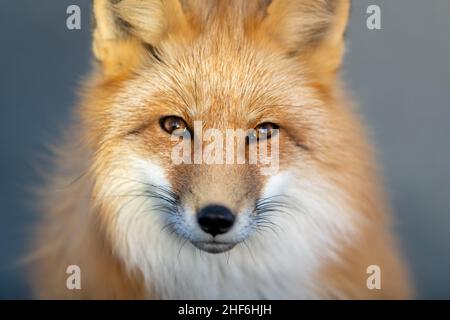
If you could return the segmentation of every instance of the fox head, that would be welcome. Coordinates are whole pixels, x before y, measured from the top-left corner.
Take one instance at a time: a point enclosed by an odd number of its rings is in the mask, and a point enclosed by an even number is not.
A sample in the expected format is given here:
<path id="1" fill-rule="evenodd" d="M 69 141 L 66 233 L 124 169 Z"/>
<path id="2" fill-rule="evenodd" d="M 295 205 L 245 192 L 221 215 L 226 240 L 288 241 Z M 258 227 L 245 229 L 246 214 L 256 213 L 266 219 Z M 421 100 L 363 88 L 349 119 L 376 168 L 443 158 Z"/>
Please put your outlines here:
<path id="1" fill-rule="evenodd" d="M 342 96 L 338 78 L 344 50 L 344 36 L 350 7 L 349 0 L 251 0 L 247 1 L 179 0 L 94 0 L 95 23 L 93 48 L 99 67 L 88 88 L 82 115 L 93 156 L 94 198 L 117 252 L 132 266 L 151 273 L 153 261 L 177 255 L 180 251 L 218 253 L 229 251 L 244 254 L 241 244 L 269 259 L 277 259 L 290 247 L 309 256 L 313 245 L 330 242 L 331 235 L 345 229 L 353 218 L 354 204 L 350 193 L 364 195 L 365 160 L 359 128 Z M 229 149 L 219 158 L 216 153 L 227 146 L 225 137 L 240 130 L 247 133 L 242 151 L 244 160 L 249 160 L 252 146 L 259 152 L 261 143 L 266 142 L 270 160 L 276 161 L 275 170 L 267 171 L 267 163 L 233 163 L 225 160 L 237 158 L 239 151 L 229 157 Z M 181 144 L 187 147 L 184 155 L 193 161 L 174 161 L 174 155 Z M 197 136 L 210 130 L 218 133 L 205 138 Z M 212 136 L 224 138 L 222 142 L 213 141 Z M 206 156 L 212 144 L 218 147 Z M 207 162 L 209 156 L 222 161 Z"/>

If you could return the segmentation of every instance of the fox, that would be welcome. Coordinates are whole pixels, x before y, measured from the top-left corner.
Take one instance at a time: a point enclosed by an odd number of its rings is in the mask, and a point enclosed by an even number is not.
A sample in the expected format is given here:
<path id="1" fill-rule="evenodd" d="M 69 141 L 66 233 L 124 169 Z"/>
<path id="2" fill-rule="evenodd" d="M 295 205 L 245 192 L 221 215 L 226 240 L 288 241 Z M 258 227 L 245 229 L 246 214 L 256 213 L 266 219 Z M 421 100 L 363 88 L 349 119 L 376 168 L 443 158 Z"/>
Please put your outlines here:
<path id="1" fill-rule="evenodd" d="M 341 78 L 347 26 L 351 7 L 351 0 L 93 0 L 93 71 L 82 87 L 79 102 L 58 146 L 54 148 L 51 164 L 39 192 L 40 223 L 36 224 L 31 253 L 33 294 L 40 299 L 407 299 L 412 293 L 408 272 L 393 230 L 393 221 L 381 181 L 375 153 L 362 120 Z M 200 129 L 252 131 L 253 137 L 244 140 L 244 159 L 248 158 L 251 146 L 264 141 L 270 143 L 269 150 L 278 160 L 275 170 L 264 171 L 264 163 L 206 163 L 201 156 L 189 163 L 173 161 L 173 151 L 181 142 L 207 148 L 207 141 L 194 137 Z M 67 267 L 79 266 L 80 288 L 72 290 L 67 287 Z M 372 276 L 379 276 L 377 288 L 370 285 Z M 203 151 L 193 148 L 186 151 L 189 156 Z M 374 265 L 380 274 L 371 274 Z"/>

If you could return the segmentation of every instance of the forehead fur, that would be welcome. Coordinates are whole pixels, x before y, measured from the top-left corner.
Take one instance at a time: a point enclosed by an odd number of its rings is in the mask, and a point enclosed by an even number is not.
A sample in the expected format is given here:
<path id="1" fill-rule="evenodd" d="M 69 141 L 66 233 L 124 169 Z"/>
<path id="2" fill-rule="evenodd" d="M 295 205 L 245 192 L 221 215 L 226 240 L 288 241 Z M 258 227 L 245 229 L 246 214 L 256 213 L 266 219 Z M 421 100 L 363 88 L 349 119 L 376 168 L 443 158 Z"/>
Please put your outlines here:
<path id="1" fill-rule="evenodd" d="M 308 79 L 307 69 L 297 60 L 263 48 L 258 48 L 259 44 L 243 39 L 231 41 L 223 36 L 209 37 L 200 38 L 187 47 L 176 43 L 165 43 L 159 48 L 163 61 L 158 63 L 147 66 L 142 66 L 139 73 L 140 78 L 137 82 L 146 87 L 151 88 L 153 99 L 161 99 L 175 107 L 180 106 L 182 112 L 193 118 L 200 117 L 204 113 L 218 107 L 225 114 L 233 111 L 237 116 L 258 117 L 263 109 L 281 104 L 285 105 L 299 103 L 299 98 L 306 100 L 309 95 L 306 90 Z"/>

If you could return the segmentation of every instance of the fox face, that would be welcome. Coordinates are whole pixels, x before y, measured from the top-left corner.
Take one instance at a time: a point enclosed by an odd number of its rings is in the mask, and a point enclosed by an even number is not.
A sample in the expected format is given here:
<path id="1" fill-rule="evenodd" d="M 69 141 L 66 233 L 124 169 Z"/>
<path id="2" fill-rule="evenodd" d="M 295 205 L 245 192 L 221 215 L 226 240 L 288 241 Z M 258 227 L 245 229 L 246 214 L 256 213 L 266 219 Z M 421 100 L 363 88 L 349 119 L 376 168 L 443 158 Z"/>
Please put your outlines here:
<path id="1" fill-rule="evenodd" d="M 147 193 L 153 205 L 164 207 L 162 221 L 178 236 L 209 252 L 223 252 L 246 240 L 262 224 L 267 223 L 262 212 L 274 210 L 274 205 L 292 202 L 283 196 L 268 192 L 270 178 L 295 167 L 299 161 L 306 163 L 314 143 L 314 132 L 325 120 L 320 114 L 321 107 L 315 88 L 307 88 L 301 75 L 302 67 L 300 63 L 294 71 L 291 63 L 295 58 L 286 58 L 280 53 L 254 48 L 257 44 L 239 44 L 240 48 L 231 49 L 228 43 L 217 43 L 217 36 L 211 39 L 197 39 L 198 43 L 177 49 L 177 55 L 163 60 L 164 49 L 159 49 L 162 62 L 156 61 L 145 71 L 146 75 L 124 82 L 115 99 L 122 101 L 112 106 L 111 113 L 117 113 L 117 121 L 111 123 L 110 128 L 122 128 L 134 124 L 107 143 L 112 146 L 107 151 L 112 166 L 105 167 L 104 153 L 99 153 L 99 177 L 106 172 L 117 172 L 112 181 L 102 182 L 101 186 L 125 195 Z M 211 56 L 207 48 L 215 48 L 218 52 Z M 260 157 L 262 149 L 268 150 L 265 159 Z M 273 59 L 281 60 L 273 68 Z M 182 161 L 176 161 L 177 150 Z M 133 176 L 133 181 L 121 181 L 127 178 Z M 238 133 L 245 134 L 244 140 Z"/>
<path id="2" fill-rule="evenodd" d="M 142 274 L 147 291 L 154 298 L 314 298 L 331 288 L 316 285 L 325 261 L 332 261 L 357 231 L 359 222 L 378 218 L 376 206 L 377 190 L 373 186 L 370 152 L 362 138 L 362 131 L 340 89 L 338 75 L 343 53 L 343 38 L 349 11 L 349 0 L 284 0 L 214 1 L 94 0 L 94 52 L 99 66 L 85 92 L 80 114 L 83 141 L 87 141 L 89 173 L 92 183 L 92 207 L 113 250 L 128 271 Z"/>

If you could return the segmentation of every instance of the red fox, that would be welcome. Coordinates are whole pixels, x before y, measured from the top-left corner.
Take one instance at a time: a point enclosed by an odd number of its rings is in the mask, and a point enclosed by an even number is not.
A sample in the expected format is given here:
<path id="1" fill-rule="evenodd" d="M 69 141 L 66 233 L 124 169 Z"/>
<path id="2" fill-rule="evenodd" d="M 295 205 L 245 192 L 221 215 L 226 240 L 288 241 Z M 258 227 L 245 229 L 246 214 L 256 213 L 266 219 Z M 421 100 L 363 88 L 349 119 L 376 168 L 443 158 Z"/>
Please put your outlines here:
<path id="1" fill-rule="evenodd" d="M 403 299 L 411 295 L 407 273 L 395 243 L 371 148 L 365 137 L 364 129 L 343 89 L 339 77 L 344 51 L 344 36 L 350 9 L 350 0 L 93 0 L 94 18 L 93 49 L 97 63 L 92 76 L 84 87 L 82 100 L 61 147 L 57 148 L 54 165 L 41 196 L 44 215 L 34 242 L 33 287 L 38 298 L 83 299 Z M 211 161 L 226 158 L 216 154 L 224 142 L 206 157 L 197 154 L 211 151 L 212 136 L 200 140 L 197 134 L 212 129 L 222 134 L 239 131 L 250 132 L 239 154 L 244 156 L 244 163 Z M 276 165 L 267 173 L 263 162 L 249 162 L 251 147 L 263 142 L 269 142 L 268 152 L 276 157 Z M 68 290 L 66 268 L 72 265 L 80 266 L 81 290 Z M 184 156 L 194 156 L 192 161 L 173 161 L 181 140 L 188 148 Z M 367 284 L 372 265 L 379 268 L 379 284 L 374 288 Z M 226 157 L 233 160 L 238 155 L 226 150 Z"/>

